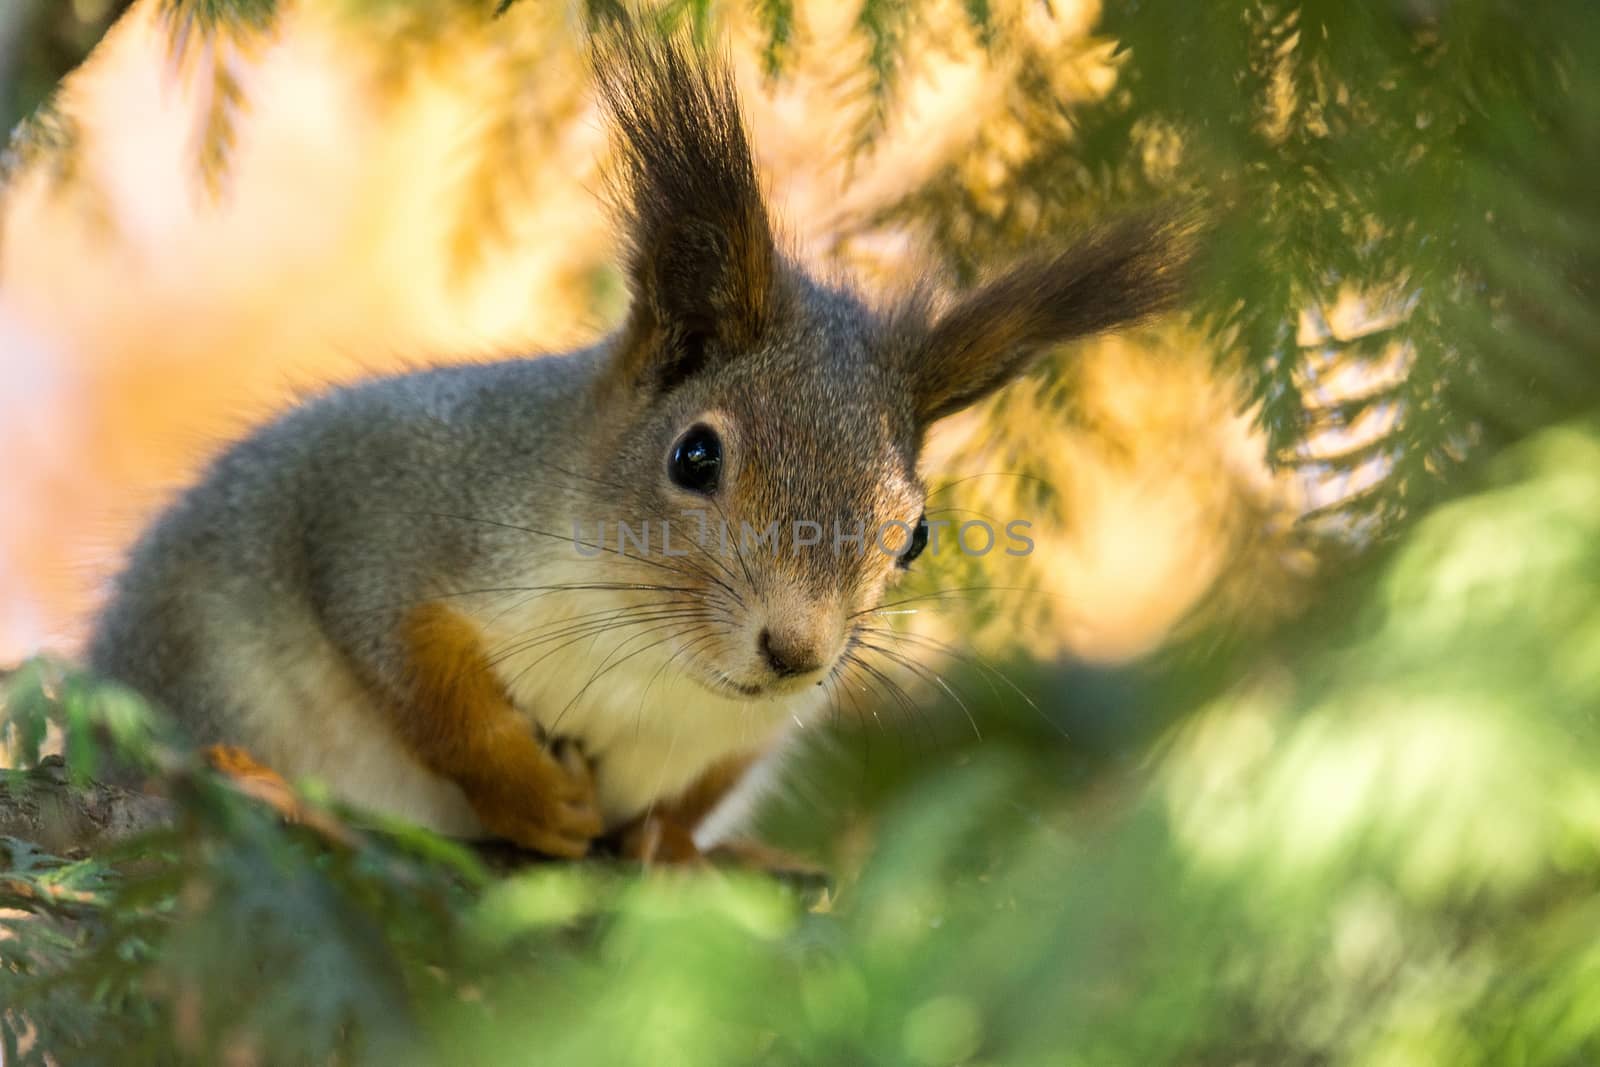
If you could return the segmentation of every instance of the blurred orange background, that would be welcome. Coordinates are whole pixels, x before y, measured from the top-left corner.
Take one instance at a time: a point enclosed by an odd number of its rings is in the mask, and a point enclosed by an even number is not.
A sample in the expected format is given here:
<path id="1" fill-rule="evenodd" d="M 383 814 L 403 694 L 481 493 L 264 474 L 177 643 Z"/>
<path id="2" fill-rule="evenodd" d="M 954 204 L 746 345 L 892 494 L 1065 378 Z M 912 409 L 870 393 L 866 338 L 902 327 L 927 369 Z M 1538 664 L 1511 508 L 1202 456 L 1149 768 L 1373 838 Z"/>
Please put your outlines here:
<path id="1" fill-rule="evenodd" d="M 282 4 L 270 29 L 175 49 L 150 0 L 134 8 L 67 85 L 61 105 L 82 130 L 70 155 L 41 156 L 19 173 L 3 200 L 0 302 L 0 664 L 44 648 L 72 651 L 121 552 L 143 522 L 226 440 L 318 384 L 412 364 L 495 353 L 558 351 L 603 333 L 624 310 L 607 217 L 595 189 L 606 140 L 586 87 L 579 16 L 564 5 L 520 2 L 504 17 L 399 27 L 382 50 L 341 18 L 337 0 Z M 1121 659 L 1147 651 L 1202 608 L 1246 615 L 1275 612 L 1306 564 L 1289 535 L 1298 491 L 1262 464 L 1262 444 L 1210 350 L 1176 323 L 1078 348 L 1064 385 L 1030 381 L 998 403 L 941 425 L 927 459 L 933 481 L 1025 468 L 1057 490 L 1039 501 L 1017 479 L 973 477 L 952 498 L 959 506 L 1032 519 L 1038 551 L 992 582 L 1044 591 L 1008 618 L 1004 634 L 962 632 L 963 640 L 1024 644 L 1034 655 Z M 957 6 L 915 28 L 932 43 L 903 80 L 880 139 L 863 155 L 850 150 L 861 116 L 861 43 L 851 32 L 856 4 L 808 4 L 801 13 L 792 60 L 776 83 L 762 77 L 759 29 L 727 16 L 759 161 L 787 234 L 821 270 L 849 270 L 878 285 L 926 270 L 915 228 L 873 225 L 874 215 L 951 167 L 981 196 L 987 169 L 1018 150 L 1008 58 L 979 48 Z M 1063 98 L 1107 93 L 1116 79 L 1109 47 L 1093 36 L 1096 4 L 1026 4 L 996 3 L 996 16 L 1024 20 L 1029 47 L 1049 53 Z"/>

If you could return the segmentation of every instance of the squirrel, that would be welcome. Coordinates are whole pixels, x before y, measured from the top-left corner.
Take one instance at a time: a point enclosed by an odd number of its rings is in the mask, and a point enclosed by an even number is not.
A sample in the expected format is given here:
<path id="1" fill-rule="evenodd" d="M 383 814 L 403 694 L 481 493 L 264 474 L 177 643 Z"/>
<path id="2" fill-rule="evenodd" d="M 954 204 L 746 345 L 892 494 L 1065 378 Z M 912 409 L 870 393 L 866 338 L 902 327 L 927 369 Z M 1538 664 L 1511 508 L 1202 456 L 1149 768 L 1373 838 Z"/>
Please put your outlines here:
<path id="1" fill-rule="evenodd" d="M 1184 274 L 1170 215 L 1150 214 L 1100 226 L 1067 247 L 1030 257 L 969 288 L 942 292 L 930 284 L 874 304 L 845 282 L 814 277 L 779 243 L 755 168 L 735 83 L 725 56 L 676 34 L 619 25 L 592 40 L 593 71 L 615 144 L 606 184 L 620 216 L 631 304 L 617 331 L 578 352 L 417 369 L 334 388 L 302 402 L 229 447 L 137 540 L 89 637 L 88 666 L 168 710 L 197 745 L 230 746 L 284 777 L 319 776 L 341 800 L 466 839 L 501 838 L 551 857 L 581 857 L 602 841 L 645 861 L 699 860 L 736 827 L 800 725 L 817 722 L 858 638 L 855 630 L 926 543 L 919 455 L 930 426 L 1018 378 L 1056 344 L 1136 321 L 1176 303 Z M 896 530 L 891 551 L 838 549 L 834 523 Z M 814 542 L 790 532 L 805 521 L 830 532 Z"/>

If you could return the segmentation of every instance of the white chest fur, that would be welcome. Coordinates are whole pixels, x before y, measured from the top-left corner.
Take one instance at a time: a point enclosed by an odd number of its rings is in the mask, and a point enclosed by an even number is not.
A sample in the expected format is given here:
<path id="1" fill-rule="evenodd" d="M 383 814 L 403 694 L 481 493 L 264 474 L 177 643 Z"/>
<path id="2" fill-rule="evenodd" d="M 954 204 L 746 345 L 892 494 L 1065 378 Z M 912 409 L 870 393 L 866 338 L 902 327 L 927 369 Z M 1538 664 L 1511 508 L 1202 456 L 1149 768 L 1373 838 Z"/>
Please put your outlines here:
<path id="1" fill-rule="evenodd" d="M 813 720 L 827 699 L 820 687 L 774 700 L 731 699 L 714 693 L 683 671 L 684 647 L 695 635 L 671 627 L 618 627 L 591 634 L 582 625 L 598 611 L 595 597 L 538 597 L 521 606 L 483 613 L 486 644 L 497 673 L 515 703 L 551 736 L 576 740 L 594 765 L 601 806 L 609 825 L 619 825 L 657 802 L 679 795 L 717 761 L 736 755 L 772 751 L 786 733 Z"/>

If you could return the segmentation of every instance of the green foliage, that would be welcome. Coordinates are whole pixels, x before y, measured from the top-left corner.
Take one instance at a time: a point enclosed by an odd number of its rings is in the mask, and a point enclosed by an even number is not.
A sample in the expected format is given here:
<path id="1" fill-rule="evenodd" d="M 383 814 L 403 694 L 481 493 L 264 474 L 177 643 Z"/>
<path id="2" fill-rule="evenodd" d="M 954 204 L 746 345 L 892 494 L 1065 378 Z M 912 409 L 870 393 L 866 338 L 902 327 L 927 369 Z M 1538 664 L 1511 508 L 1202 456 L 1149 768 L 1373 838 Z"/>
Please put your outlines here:
<path id="1" fill-rule="evenodd" d="M 0 11 L 0 131 L 11 131 L 19 122 L 42 107 L 61 79 L 69 71 L 76 67 L 133 0 L 90 0 L 69 4 L 57 4 L 42 0 L 18 0 Z"/>
<path id="2" fill-rule="evenodd" d="M 763 66 L 769 78 L 774 78 L 780 73 L 785 54 L 791 43 L 795 16 L 793 0 L 757 0 L 756 9 L 764 33 L 769 40 L 763 52 Z"/>
<path id="3" fill-rule="evenodd" d="M 866 61 L 868 98 L 872 105 L 867 112 L 868 122 L 858 133 L 858 151 L 866 148 L 887 119 L 889 99 L 901 58 L 903 40 L 917 6 L 897 3 L 892 0 L 864 0 L 857 17 L 857 28 L 868 43 Z"/>
<path id="4" fill-rule="evenodd" d="M 1210 6 L 1158 1 L 1108 5 L 1100 31 L 1118 44 L 1120 64 L 1115 90 L 1101 100 L 1064 102 L 1050 89 L 1050 60 L 1011 37 L 1027 148 L 1020 156 L 995 155 L 1005 172 L 997 187 L 979 188 L 957 167 L 908 197 L 895 215 L 931 225 L 950 262 L 966 273 L 1145 198 L 1194 196 L 1209 201 L 1220 216 L 1208 269 L 1196 287 L 1198 315 L 1248 383 L 1277 461 L 1357 483 L 1332 504 L 1341 529 L 1390 530 L 1450 492 L 1461 462 L 1594 404 L 1600 384 L 1591 353 L 1600 337 L 1595 301 L 1597 210 L 1589 181 L 1600 158 L 1588 117 L 1600 107 L 1600 87 L 1590 59 L 1600 41 L 1600 16 L 1582 0 L 1541 5 L 1536 13 L 1496 0 L 1427 3 L 1242 5 L 1231 19 Z M 1322 312 L 1349 295 L 1366 301 L 1363 320 L 1328 329 Z M 872 69 L 891 70 L 892 37 L 872 24 Z M 1363 371 L 1364 389 L 1333 386 L 1336 371 Z"/>
<path id="5" fill-rule="evenodd" d="M 154 755 L 173 742 L 170 726 L 151 714 L 142 700 L 124 688 L 98 681 L 42 657 L 24 663 L 5 678 L 6 714 L 0 721 L 0 745 L 10 750 L 23 766 L 37 764 L 52 718 L 60 726 L 66 745 L 69 769 L 76 781 L 88 781 L 107 769 L 101 756 L 129 769 L 150 770 Z"/>
<path id="6" fill-rule="evenodd" d="M 1546 432 L 1503 458 L 1479 491 L 1423 520 L 1356 588 L 1358 607 L 1318 616 L 1214 700 L 1180 719 L 1146 761 L 1082 791 L 1062 778 L 1062 752 L 1006 718 L 1011 700 L 972 698 L 988 739 L 952 760 L 909 754 L 907 779 L 878 792 L 876 854 L 820 908 L 765 878 L 707 873 L 637 877 L 602 866 L 538 866 L 497 878 L 415 829 L 401 838 L 370 831 L 342 844 L 302 823 L 293 827 L 201 773 L 163 759 L 182 813 L 174 828 L 103 859 L 64 862 L 7 841 L 7 880 L 41 887 L 27 918 L 5 920 L 0 985 L 13 1063 L 69 1049 L 71 1062 L 215 1061 L 228 1049 L 270 1062 L 498 1062 L 531 1054 L 557 1063 L 1149 1063 L 1193 1061 L 1575 1063 L 1599 1053 L 1600 777 L 1593 760 L 1600 675 L 1600 429 L 1588 424 Z M 803 814 L 817 837 L 849 802 L 848 771 L 860 748 L 818 759 L 800 778 L 828 782 L 834 804 Z M 35 691 L 39 677 L 12 682 L 12 707 L 62 706 Z M 22 1018 L 41 1035 L 31 1056 L 18 1051 Z"/>
<path id="7" fill-rule="evenodd" d="M 1155 130 L 1176 132 L 1185 147 L 1172 184 L 1216 195 L 1229 206 L 1225 243 L 1201 292 L 1211 326 L 1238 350 L 1279 454 L 1348 473 L 1377 458 L 1388 476 L 1352 504 L 1357 512 L 1386 524 L 1425 512 L 1463 458 L 1594 404 L 1600 379 L 1589 353 L 1600 339 L 1593 236 L 1600 224 L 1590 178 L 1600 157 L 1588 118 L 1600 104 L 1600 84 L 1590 58 L 1600 41 L 1600 20 L 1589 3 L 1551 3 L 1532 10 L 1498 0 L 1354 5 L 1333 0 L 1243 7 L 1239 19 L 1218 18 L 1196 4 L 1158 2 L 1110 6 L 1102 29 L 1128 53 L 1113 101 L 1086 116 L 1080 151 L 1090 162 L 1112 160 Z M 1329 306 L 1352 290 L 1368 300 L 1372 313 L 1355 334 L 1297 340 L 1293 325 L 1303 312 Z M 1350 427 L 1357 415 L 1381 405 L 1395 407 L 1398 423 L 1376 437 L 1306 452 L 1307 434 Z M 1330 394 L 1322 382 L 1336 365 L 1372 367 L 1398 351 L 1404 369 L 1357 396 Z"/>

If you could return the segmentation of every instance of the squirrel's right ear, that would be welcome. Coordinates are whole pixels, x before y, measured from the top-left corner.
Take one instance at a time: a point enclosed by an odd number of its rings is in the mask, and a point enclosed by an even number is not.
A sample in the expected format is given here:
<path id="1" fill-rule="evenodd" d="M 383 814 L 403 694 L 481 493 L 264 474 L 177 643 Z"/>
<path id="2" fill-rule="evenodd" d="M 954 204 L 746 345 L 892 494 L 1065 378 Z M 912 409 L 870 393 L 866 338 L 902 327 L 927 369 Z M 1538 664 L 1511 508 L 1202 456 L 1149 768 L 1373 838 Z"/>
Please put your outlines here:
<path id="1" fill-rule="evenodd" d="M 1031 258 L 954 297 L 940 315 L 930 315 L 914 300 L 910 317 L 921 322 L 904 352 L 917 419 L 925 425 L 976 402 L 1030 369 L 1054 345 L 1138 321 L 1174 305 L 1182 294 L 1200 235 L 1200 220 L 1190 215 L 1160 212 L 1130 218 L 1095 229 L 1061 251 Z"/>
<path id="2" fill-rule="evenodd" d="M 600 94 L 614 130 L 616 157 L 608 176 L 612 200 L 625 220 L 632 305 L 620 359 L 629 381 L 664 392 L 694 374 L 710 359 L 725 357 L 757 342 L 772 317 L 777 296 L 778 258 L 729 66 L 683 38 L 618 20 L 597 33 L 593 54 Z"/>

